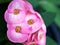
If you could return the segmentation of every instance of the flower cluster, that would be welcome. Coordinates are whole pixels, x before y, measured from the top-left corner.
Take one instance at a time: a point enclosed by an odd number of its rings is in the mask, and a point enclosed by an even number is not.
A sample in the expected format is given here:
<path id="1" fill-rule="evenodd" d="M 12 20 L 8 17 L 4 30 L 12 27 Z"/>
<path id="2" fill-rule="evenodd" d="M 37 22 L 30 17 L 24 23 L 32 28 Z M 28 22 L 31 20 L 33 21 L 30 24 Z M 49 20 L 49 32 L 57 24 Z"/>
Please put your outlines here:
<path id="1" fill-rule="evenodd" d="M 38 12 L 34 11 L 34 10 L 32 6 L 28 1 L 24 0 L 13 0 L 9 5 L 6 11 L 4 16 L 5 20 L 7 23 L 7 28 L 8 28 L 7 32 L 7 36 L 10 41 L 16 43 L 22 43 L 24 45 L 46 45 L 46 27 L 42 18 Z"/>

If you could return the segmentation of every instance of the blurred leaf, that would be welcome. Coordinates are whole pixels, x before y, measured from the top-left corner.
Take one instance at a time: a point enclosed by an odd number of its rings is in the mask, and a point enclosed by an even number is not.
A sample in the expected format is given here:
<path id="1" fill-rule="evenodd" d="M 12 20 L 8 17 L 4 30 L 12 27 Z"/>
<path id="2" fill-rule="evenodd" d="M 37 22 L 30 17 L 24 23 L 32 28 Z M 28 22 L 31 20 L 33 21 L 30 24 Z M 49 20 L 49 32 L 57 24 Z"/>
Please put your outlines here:
<path id="1" fill-rule="evenodd" d="M 49 12 L 45 12 L 41 14 L 45 22 L 46 26 L 48 26 L 54 21 L 56 14 L 57 13 Z"/>
<path id="2" fill-rule="evenodd" d="M 57 5 L 58 4 L 60 4 L 60 0 L 45 0 L 48 1 Z"/>
<path id="3" fill-rule="evenodd" d="M 55 21 L 55 22 L 60 28 L 60 14 L 59 12 L 56 16 Z"/>
<path id="4" fill-rule="evenodd" d="M 48 41 L 46 41 L 47 45 L 57 45 L 57 44 L 54 40 L 47 36 L 46 40 Z"/>
<path id="5" fill-rule="evenodd" d="M 2 32 L 2 35 L 0 32 L 0 42 L 4 41 L 5 37 L 5 36 Z"/>
<path id="6" fill-rule="evenodd" d="M 4 3 L 9 2 L 12 0 L 0 0 L 0 3 Z"/>
<path id="7" fill-rule="evenodd" d="M 17 44 L 17 43 L 14 45 L 23 45 L 21 43 Z"/>
<path id="8" fill-rule="evenodd" d="M 0 42 L 4 41 L 6 38 L 6 29 L 7 31 L 6 23 L 4 19 L 4 13 L 6 8 L 5 4 L 1 4 L 0 4 Z M 2 6 L 4 5 L 4 7 Z"/>
<path id="9" fill-rule="evenodd" d="M 8 41 L 5 45 L 23 45 L 19 43 L 13 43 Z"/>
<path id="10" fill-rule="evenodd" d="M 14 45 L 10 42 L 8 42 L 4 45 Z"/>
<path id="11" fill-rule="evenodd" d="M 49 2 L 45 1 L 40 1 L 39 3 L 39 7 L 40 6 L 45 10 L 51 12 L 57 12 L 58 10 L 58 8 L 53 4 Z"/>
<path id="12" fill-rule="evenodd" d="M 38 2 L 41 0 L 27 0 L 33 5 L 34 9 L 38 4 Z"/>

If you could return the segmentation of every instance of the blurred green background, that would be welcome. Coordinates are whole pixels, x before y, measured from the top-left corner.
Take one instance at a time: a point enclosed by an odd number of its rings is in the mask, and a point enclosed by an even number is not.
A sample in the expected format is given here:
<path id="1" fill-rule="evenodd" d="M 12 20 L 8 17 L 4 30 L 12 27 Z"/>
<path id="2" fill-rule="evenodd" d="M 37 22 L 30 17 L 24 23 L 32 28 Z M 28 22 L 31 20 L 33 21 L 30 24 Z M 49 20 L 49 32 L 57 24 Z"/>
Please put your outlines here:
<path id="1" fill-rule="evenodd" d="M 33 5 L 34 10 L 36 10 L 37 12 L 39 12 L 44 20 L 47 27 L 47 31 L 48 33 L 47 33 L 47 38 L 46 39 L 47 41 L 46 41 L 47 44 L 46 45 L 60 45 L 59 43 L 59 41 L 56 41 L 57 38 L 56 39 L 54 35 L 56 35 L 56 34 L 53 34 L 54 31 L 53 32 L 51 32 L 50 31 L 48 32 L 48 28 L 50 30 L 50 28 L 49 27 L 52 25 L 52 23 L 55 24 L 56 28 L 58 28 L 57 31 L 60 32 L 60 0 L 28 0 Z M 12 0 L 0 0 L 0 45 L 21 45 L 21 44 L 15 44 L 9 41 L 6 35 L 6 31 L 7 31 L 6 23 L 4 19 L 4 13 L 7 8 L 8 5 Z M 59 37 L 60 33 L 58 34 Z M 52 36 L 49 35 L 52 34 Z M 53 29 L 54 30 L 55 28 Z M 54 27 L 54 26 L 53 26 Z M 55 38 L 55 39 L 54 39 Z M 60 39 L 59 40 L 60 40 Z"/>

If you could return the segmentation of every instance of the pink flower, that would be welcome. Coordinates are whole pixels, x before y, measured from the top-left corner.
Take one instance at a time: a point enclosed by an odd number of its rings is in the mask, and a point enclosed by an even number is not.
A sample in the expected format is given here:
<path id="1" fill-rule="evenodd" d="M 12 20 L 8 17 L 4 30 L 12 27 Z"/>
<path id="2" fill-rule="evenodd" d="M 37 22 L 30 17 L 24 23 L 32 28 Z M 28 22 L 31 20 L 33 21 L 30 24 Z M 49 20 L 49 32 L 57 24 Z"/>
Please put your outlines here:
<path id="1" fill-rule="evenodd" d="M 9 30 L 11 30 L 16 28 L 16 26 L 21 26 L 22 29 L 20 31 L 21 33 L 28 34 L 30 33 L 28 25 L 24 22 L 23 23 L 17 24 L 7 24 L 8 31 Z"/>
<path id="2" fill-rule="evenodd" d="M 21 9 L 25 11 L 28 10 L 32 11 L 33 10 L 33 6 L 26 0 L 13 0 L 13 1 L 21 3 L 20 4 Z"/>
<path id="3" fill-rule="evenodd" d="M 46 45 L 46 35 L 43 31 L 42 33 L 40 29 L 39 32 L 35 33 L 36 34 L 31 34 L 31 37 L 29 37 L 28 41 L 23 43 L 25 45 Z"/>
<path id="4" fill-rule="evenodd" d="M 7 28 L 8 28 L 7 32 L 7 36 L 10 41 L 16 43 L 23 43 L 25 45 L 46 45 L 46 27 L 42 18 L 38 12 L 34 11 L 32 6 L 28 1 L 24 0 L 13 0 L 9 5 L 5 13 L 4 17 L 7 23 Z"/>
<path id="5" fill-rule="evenodd" d="M 40 18 L 38 18 L 38 15 L 35 15 L 35 14 L 30 14 L 28 13 L 26 16 L 24 22 L 20 23 L 20 24 L 7 24 L 8 31 L 10 31 L 10 32 L 16 28 L 16 26 L 21 26 L 22 29 L 20 31 L 21 34 L 27 34 L 28 35 L 27 40 L 24 41 L 23 39 L 23 42 L 27 41 L 27 45 L 29 44 L 30 45 L 30 42 L 33 42 L 34 41 L 34 42 L 38 42 L 37 45 L 42 44 L 44 43 L 45 44 L 45 40 L 44 39 L 45 39 L 45 37 L 43 39 L 44 42 L 42 43 L 42 41 L 39 39 L 40 37 L 39 37 L 40 33 L 44 33 L 46 35 L 46 28 L 44 23 L 42 23 L 43 21 L 41 22 Z M 9 32 L 7 33 L 7 36 L 8 36 L 9 40 L 11 41 L 12 40 L 13 43 L 14 41 L 17 42 L 14 40 L 14 38 L 17 39 L 17 38 L 13 37 L 13 35 L 12 36 L 10 34 L 12 34 L 12 33 L 9 34 Z M 40 29 L 43 30 L 40 32 Z M 11 37 L 13 37 L 12 39 Z M 44 31 L 42 32 L 42 31 Z M 22 43 L 20 42 L 20 43 Z M 42 29 L 41 28 L 42 28 Z M 19 30 L 18 30 L 19 31 Z M 14 31 L 13 31 L 14 32 Z M 18 35 L 18 34 L 17 34 Z M 43 35 L 44 36 L 44 35 Z M 21 41 L 21 40 L 20 40 Z M 19 43 L 19 42 L 18 42 Z M 29 42 L 29 43 L 28 42 Z M 41 43 L 40 42 L 41 42 Z M 36 45 L 36 44 L 35 45 Z"/>
<path id="6" fill-rule="evenodd" d="M 43 30 L 40 30 L 38 33 L 38 41 L 39 45 L 46 45 L 46 34 L 47 33 L 43 32 Z"/>
<path id="7" fill-rule="evenodd" d="M 43 24 L 44 26 L 39 29 L 39 30 L 34 33 L 33 33 L 28 36 L 28 40 L 24 43 L 22 44 L 29 45 L 30 45 L 31 42 L 32 44 L 31 45 L 33 44 L 32 41 L 33 43 L 34 41 L 34 45 L 46 45 L 46 32 L 44 30 L 46 30 L 45 24 Z M 44 28 L 45 29 L 43 29 L 43 28 Z"/>
<path id="8" fill-rule="evenodd" d="M 13 12 L 9 13 L 8 10 L 5 12 L 5 19 L 7 23 L 12 24 L 16 24 L 17 23 L 18 24 L 23 22 L 24 20 L 23 16 L 24 18 L 26 16 L 24 12 L 23 11 L 19 11 L 19 14 L 14 14 Z M 15 9 L 16 11 L 18 10 L 16 9 Z"/>
<path id="9" fill-rule="evenodd" d="M 41 27 L 43 23 L 43 19 L 40 17 L 39 17 L 37 13 L 29 13 L 31 12 L 27 13 L 27 16 L 25 17 L 25 21 L 28 25 L 30 27 L 29 30 L 30 28 L 30 33 L 33 33 L 39 30 Z"/>
<path id="10" fill-rule="evenodd" d="M 8 8 L 5 13 L 5 16 L 4 17 L 7 23 L 14 23 L 14 24 L 23 22 L 26 15 L 25 13 L 27 10 L 31 10 L 32 13 L 33 8 L 31 4 L 29 2 L 20 0 L 15 0 L 13 1 L 9 4 Z M 20 3 L 21 3 L 21 4 L 20 5 Z M 24 17 L 24 18 L 23 19 L 23 17 Z"/>
<path id="11" fill-rule="evenodd" d="M 14 24 L 23 22 L 26 15 L 25 13 L 27 10 L 31 10 L 31 13 L 33 9 L 31 4 L 29 2 L 21 0 L 22 1 L 18 0 L 15 0 L 13 1 L 9 4 L 8 8 L 5 13 L 5 16 L 4 17 L 7 23 L 14 23 Z M 23 17 L 24 17 L 24 18 L 23 19 Z"/>
<path id="12" fill-rule="evenodd" d="M 5 13 L 5 16 L 4 17 L 7 23 L 14 23 L 14 24 L 23 22 L 24 20 L 24 18 L 22 18 L 26 16 L 24 11 L 20 8 L 22 8 L 22 4 L 21 6 L 20 3 L 15 1 L 12 1 L 8 7 L 8 8 Z"/>
<path id="13" fill-rule="evenodd" d="M 10 41 L 16 43 L 20 43 L 24 42 L 28 39 L 28 35 L 27 32 L 28 34 L 27 30 L 28 32 L 27 26 L 22 23 L 23 24 L 8 24 L 7 27 L 8 28 L 7 32 L 7 36 Z M 25 27 L 24 28 L 24 26 L 25 26 Z"/>
<path id="14" fill-rule="evenodd" d="M 28 35 L 26 34 L 18 33 L 14 30 L 7 30 L 7 36 L 10 41 L 16 43 L 21 43 L 26 41 L 28 37 Z"/>
<path id="15" fill-rule="evenodd" d="M 15 0 L 11 1 L 8 7 L 8 9 L 12 9 L 16 8 L 21 10 L 25 10 L 25 2 L 22 0 Z"/>

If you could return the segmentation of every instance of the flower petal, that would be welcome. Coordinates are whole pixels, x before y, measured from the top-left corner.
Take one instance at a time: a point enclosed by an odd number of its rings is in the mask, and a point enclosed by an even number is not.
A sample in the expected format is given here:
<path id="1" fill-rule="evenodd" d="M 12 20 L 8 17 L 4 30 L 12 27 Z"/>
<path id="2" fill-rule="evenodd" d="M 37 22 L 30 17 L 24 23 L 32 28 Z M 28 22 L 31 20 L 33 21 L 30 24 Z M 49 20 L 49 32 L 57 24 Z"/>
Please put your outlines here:
<path id="1" fill-rule="evenodd" d="M 46 33 L 44 33 L 41 29 L 38 33 L 38 41 L 40 45 L 46 45 Z"/>
<path id="2" fill-rule="evenodd" d="M 42 24 L 42 29 L 46 34 L 46 28 L 45 24 Z"/>
<path id="3" fill-rule="evenodd" d="M 28 35 L 26 34 L 18 33 L 14 30 L 8 30 L 7 32 L 7 36 L 10 41 L 16 43 L 21 43 L 26 41 L 28 37 Z"/>
<path id="4" fill-rule="evenodd" d="M 23 11 L 24 7 L 23 5 L 25 4 L 21 1 L 15 0 L 13 1 L 9 4 L 8 9 L 22 9 Z"/>
<path id="5" fill-rule="evenodd" d="M 25 17 L 26 16 L 24 11 L 21 11 L 19 14 L 15 15 L 12 13 L 8 13 L 7 10 L 5 14 L 5 18 L 8 24 L 9 23 L 15 23 L 13 24 L 18 23 L 20 23 L 24 21 Z M 23 19 L 23 17 L 24 17 L 24 18 Z"/>
<path id="6" fill-rule="evenodd" d="M 32 25 L 32 33 L 33 33 L 37 31 L 40 29 L 42 24 L 40 24 L 42 23 L 38 21 L 36 22 Z"/>
<path id="7" fill-rule="evenodd" d="M 32 12 L 34 12 L 33 7 L 28 1 L 25 1 L 25 3 L 26 7 L 25 5 L 26 10 L 28 10 Z"/>
<path id="8" fill-rule="evenodd" d="M 24 45 L 40 45 L 36 42 L 26 42 L 24 43 L 22 44 Z"/>
<path id="9" fill-rule="evenodd" d="M 34 14 L 28 14 L 25 19 L 26 21 L 26 22 L 31 19 L 35 21 L 38 19 Z"/>
<path id="10" fill-rule="evenodd" d="M 26 23 L 22 22 L 24 23 L 16 24 L 7 24 L 7 28 L 12 30 L 13 29 L 17 28 L 16 27 L 16 26 L 20 26 L 21 28 L 21 33 L 25 34 L 29 34 L 30 32 L 29 27 Z"/>

